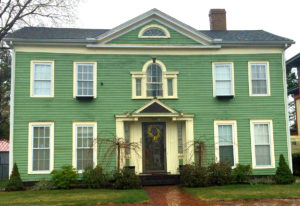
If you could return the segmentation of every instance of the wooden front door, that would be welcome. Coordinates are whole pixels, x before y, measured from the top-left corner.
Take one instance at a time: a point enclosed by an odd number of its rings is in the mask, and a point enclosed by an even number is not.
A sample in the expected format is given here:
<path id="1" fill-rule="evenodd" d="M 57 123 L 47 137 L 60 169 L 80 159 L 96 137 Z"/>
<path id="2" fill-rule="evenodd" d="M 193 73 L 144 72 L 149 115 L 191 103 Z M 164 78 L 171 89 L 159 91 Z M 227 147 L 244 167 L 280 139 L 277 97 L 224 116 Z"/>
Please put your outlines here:
<path id="1" fill-rule="evenodd" d="M 143 172 L 146 173 L 162 172 L 166 172 L 166 143 L 165 139 L 166 135 L 166 127 L 164 122 L 144 122 L 143 124 L 142 122 L 143 144 Z"/>

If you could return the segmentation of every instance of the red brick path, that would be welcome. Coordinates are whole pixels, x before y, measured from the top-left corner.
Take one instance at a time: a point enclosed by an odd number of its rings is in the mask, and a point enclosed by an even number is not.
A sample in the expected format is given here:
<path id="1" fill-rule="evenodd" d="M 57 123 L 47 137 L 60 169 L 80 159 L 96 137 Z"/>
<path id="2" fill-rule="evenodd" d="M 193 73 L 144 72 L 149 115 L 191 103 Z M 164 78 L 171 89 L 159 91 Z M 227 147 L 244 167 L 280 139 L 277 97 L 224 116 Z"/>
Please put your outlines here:
<path id="1" fill-rule="evenodd" d="M 238 201 L 206 201 L 200 200 L 183 191 L 179 187 L 175 186 L 153 186 L 151 187 L 144 187 L 149 196 L 150 201 L 146 203 L 128 204 L 120 204 L 117 206 L 230 206 L 262 206 L 300 206 L 300 199 L 291 199 L 283 200 L 285 199 L 264 200 L 260 200 Z M 108 204 L 111 206 L 113 204 Z"/>

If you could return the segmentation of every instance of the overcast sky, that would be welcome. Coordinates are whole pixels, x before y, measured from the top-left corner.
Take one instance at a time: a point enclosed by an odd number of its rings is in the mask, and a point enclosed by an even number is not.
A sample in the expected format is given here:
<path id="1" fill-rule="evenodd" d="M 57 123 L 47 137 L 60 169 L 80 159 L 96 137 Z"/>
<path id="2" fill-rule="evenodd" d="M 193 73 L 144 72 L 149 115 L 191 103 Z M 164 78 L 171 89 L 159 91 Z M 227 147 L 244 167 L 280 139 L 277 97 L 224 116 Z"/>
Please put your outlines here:
<path id="1" fill-rule="evenodd" d="M 227 30 L 238 30 L 242 29 L 249 30 L 253 30 L 262 29 L 275 34 L 292 39 L 297 43 L 293 45 L 286 51 L 286 60 L 300 52 L 300 11 L 299 13 L 300 0 L 212 0 L 146 0 L 84 0 L 79 7 L 78 16 L 76 27 L 87 28 L 93 28 L 110 29 L 119 25 L 153 8 L 156 8 L 169 15 L 197 29 L 205 30 L 209 28 L 209 22 L 208 13 L 211 8 L 225 8 L 227 13 Z"/>

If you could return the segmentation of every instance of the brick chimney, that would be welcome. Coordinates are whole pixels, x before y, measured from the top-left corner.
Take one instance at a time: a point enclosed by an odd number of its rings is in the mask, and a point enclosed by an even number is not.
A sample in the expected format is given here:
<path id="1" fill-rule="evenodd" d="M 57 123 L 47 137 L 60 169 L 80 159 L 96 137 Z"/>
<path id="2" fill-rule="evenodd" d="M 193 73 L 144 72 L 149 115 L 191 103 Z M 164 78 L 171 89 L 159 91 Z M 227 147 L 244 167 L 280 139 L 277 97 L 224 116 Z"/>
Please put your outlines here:
<path id="1" fill-rule="evenodd" d="M 209 13 L 210 25 L 210 30 L 226 30 L 226 13 L 225 9 L 211 9 Z"/>

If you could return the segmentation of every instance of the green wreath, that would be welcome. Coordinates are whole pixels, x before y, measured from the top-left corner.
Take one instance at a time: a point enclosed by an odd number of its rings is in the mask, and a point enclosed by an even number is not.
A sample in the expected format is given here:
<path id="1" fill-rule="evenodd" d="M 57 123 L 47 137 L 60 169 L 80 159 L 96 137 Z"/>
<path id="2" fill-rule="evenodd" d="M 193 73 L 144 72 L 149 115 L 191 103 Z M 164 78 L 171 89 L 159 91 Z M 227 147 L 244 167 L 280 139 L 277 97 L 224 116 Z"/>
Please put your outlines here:
<path id="1" fill-rule="evenodd" d="M 161 136 L 161 130 L 157 127 L 159 126 L 155 126 L 151 125 L 148 127 L 147 135 L 148 133 L 148 137 L 153 139 L 153 141 L 157 141 Z M 157 135 L 153 134 L 152 129 L 155 129 L 156 130 L 156 134 Z"/>

